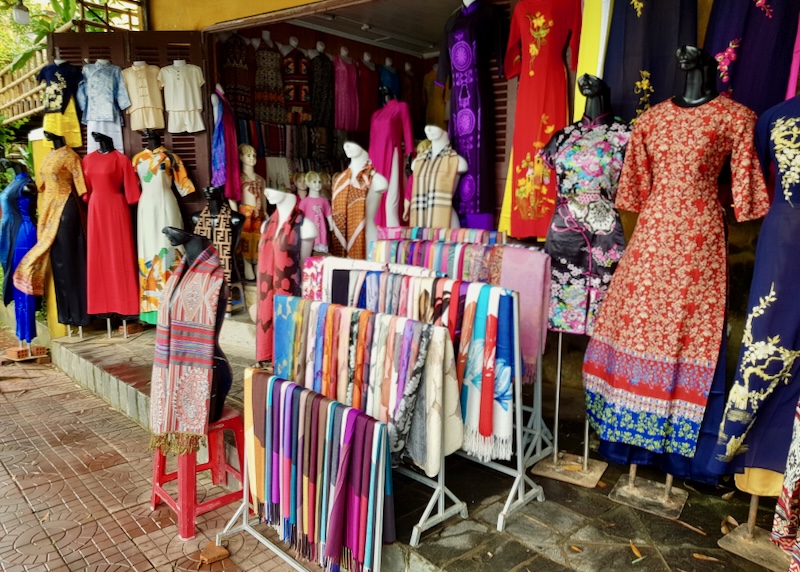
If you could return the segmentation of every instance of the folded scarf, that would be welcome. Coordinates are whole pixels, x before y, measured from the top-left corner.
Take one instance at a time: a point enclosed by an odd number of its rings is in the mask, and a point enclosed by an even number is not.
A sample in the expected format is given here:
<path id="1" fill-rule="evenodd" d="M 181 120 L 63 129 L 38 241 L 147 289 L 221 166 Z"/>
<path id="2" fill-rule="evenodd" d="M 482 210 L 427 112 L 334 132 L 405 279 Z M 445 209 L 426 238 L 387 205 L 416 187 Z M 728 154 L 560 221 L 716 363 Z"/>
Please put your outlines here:
<path id="1" fill-rule="evenodd" d="M 297 324 L 295 318 L 301 298 L 275 294 L 274 301 L 275 310 L 273 319 L 274 337 L 274 352 L 273 359 L 275 375 L 283 379 L 293 379 L 294 369 L 294 351 L 295 333 Z"/>
<path id="2" fill-rule="evenodd" d="M 491 435 L 488 439 L 480 432 L 480 421 L 485 412 L 481 407 L 481 390 L 486 329 L 491 286 L 481 284 L 477 297 L 472 293 L 476 290 L 470 287 L 465 314 L 465 330 L 461 341 L 462 349 L 460 353 L 458 367 L 463 369 L 461 394 L 462 412 L 464 416 L 465 434 L 463 447 L 466 452 L 484 460 L 491 460 Z M 467 327 L 471 321 L 472 327 Z"/>
<path id="3" fill-rule="evenodd" d="M 328 303 L 322 303 L 319 305 L 318 316 L 316 326 L 316 336 L 314 352 L 314 358 L 313 373 L 314 377 L 313 390 L 325 395 L 322 387 L 324 358 L 327 347 L 326 341 L 331 338 L 326 338 L 326 331 L 329 307 Z"/>
<path id="4" fill-rule="evenodd" d="M 305 339 L 304 372 L 302 380 L 300 380 L 306 389 L 314 390 L 315 366 L 316 345 L 318 333 L 319 311 L 322 305 L 318 302 L 313 302 L 309 304 L 310 308 L 305 330 Z"/>

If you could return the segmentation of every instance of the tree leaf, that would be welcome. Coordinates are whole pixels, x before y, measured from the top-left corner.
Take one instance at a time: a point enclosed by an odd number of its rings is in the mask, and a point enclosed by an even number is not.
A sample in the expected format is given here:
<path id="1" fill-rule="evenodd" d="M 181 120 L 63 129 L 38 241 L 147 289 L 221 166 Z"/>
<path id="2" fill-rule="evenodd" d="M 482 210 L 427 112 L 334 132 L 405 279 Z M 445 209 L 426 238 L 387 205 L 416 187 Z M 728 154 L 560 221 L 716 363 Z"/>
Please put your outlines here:
<path id="1" fill-rule="evenodd" d="M 633 540 L 629 540 L 629 544 L 631 549 L 633 553 L 637 558 L 637 559 L 641 559 L 642 558 L 642 554 L 640 550 L 638 548 L 632 541 Z"/>
<path id="2" fill-rule="evenodd" d="M 712 562 L 721 562 L 720 560 L 714 557 L 705 555 L 700 553 L 693 553 L 692 556 L 696 559 L 701 561 Z"/>

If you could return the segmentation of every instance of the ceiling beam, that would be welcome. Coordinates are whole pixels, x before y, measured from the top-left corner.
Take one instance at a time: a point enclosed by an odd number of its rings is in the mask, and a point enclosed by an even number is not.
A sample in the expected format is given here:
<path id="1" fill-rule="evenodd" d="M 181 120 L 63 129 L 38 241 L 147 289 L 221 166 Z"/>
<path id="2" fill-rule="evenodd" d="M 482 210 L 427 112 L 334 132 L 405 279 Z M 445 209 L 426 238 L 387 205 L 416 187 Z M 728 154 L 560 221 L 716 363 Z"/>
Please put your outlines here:
<path id="1" fill-rule="evenodd" d="M 368 3 L 372 0 L 319 0 L 319 1 L 304 5 L 247 17 L 222 22 L 205 27 L 202 31 L 210 33 L 236 30 L 251 27 L 258 27 L 299 17 L 304 17 L 362 4 Z"/>

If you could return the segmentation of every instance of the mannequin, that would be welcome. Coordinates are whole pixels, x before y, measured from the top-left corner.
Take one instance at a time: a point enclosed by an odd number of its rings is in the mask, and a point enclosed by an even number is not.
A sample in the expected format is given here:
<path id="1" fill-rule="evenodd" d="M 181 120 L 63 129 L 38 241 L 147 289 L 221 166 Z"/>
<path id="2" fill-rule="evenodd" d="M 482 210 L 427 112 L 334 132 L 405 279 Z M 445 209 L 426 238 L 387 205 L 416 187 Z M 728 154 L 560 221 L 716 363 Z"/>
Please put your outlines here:
<path id="1" fill-rule="evenodd" d="M 595 76 L 588 74 L 583 74 L 577 81 L 580 92 L 586 99 L 586 104 L 584 113 L 584 117 L 596 123 L 599 122 L 606 124 L 612 123 L 614 119 L 611 107 L 610 90 L 603 80 Z"/>
<path id="2" fill-rule="evenodd" d="M 60 65 L 67 62 L 65 61 L 67 60 L 59 59 L 55 59 L 53 60 L 55 65 Z"/>
<path id="3" fill-rule="evenodd" d="M 349 64 L 350 63 L 352 63 L 352 58 L 349 57 L 349 49 L 345 46 L 341 46 L 339 50 L 339 57 L 344 61 Z M 369 54 L 365 53 L 365 57 Z"/>
<path id="4" fill-rule="evenodd" d="M 147 142 L 147 148 L 151 150 L 151 151 L 156 149 L 162 145 L 161 135 L 157 131 L 150 129 L 146 129 L 142 131 L 142 135 L 146 138 Z"/>
<path id="5" fill-rule="evenodd" d="M 684 93 L 673 97 L 672 101 L 678 106 L 686 108 L 699 106 L 709 102 L 719 96 L 716 85 L 717 69 L 717 61 L 706 51 L 694 46 L 683 46 L 677 50 L 676 55 L 681 70 L 686 72 L 686 81 Z"/>
<path id="6" fill-rule="evenodd" d="M 276 206 L 276 210 L 262 226 L 258 265 L 258 291 L 259 295 L 256 312 L 256 360 L 262 364 L 273 359 L 273 302 L 275 294 L 285 294 L 297 296 L 302 292 L 301 281 L 301 271 L 304 261 L 311 253 L 317 233 L 316 227 L 297 207 L 297 198 L 293 194 L 269 188 L 265 191 L 266 200 Z"/>
<path id="7" fill-rule="evenodd" d="M 258 245 L 261 225 L 264 221 L 264 212 L 262 204 L 262 194 L 266 188 L 266 181 L 260 175 L 256 174 L 254 169 L 257 159 L 255 150 L 251 145 L 243 144 L 239 146 L 239 156 L 241 164 L 241 173 L 240 178 L 242 186 L 241 200 L 238 206 L 239 213 L 246 217 L 243 225 L 241 237 L 241 248 L 244 264 L 245 280 L 252 281 L 256 279 L 255 269 L 258 259 Z"/>
<path id="8" fill-rule="evenodd" d="M 396 69 L 393 66 L 393 59 L 390 57 L 386 57 L 384 63 L 384 67 L 392 73 L 396 73 Z"/>
<path id="9" fill-rule="evenodd" d="M 52 133 L 48 131 L 45 131 L 44 134 L 47 140 L 51 142 L 54 150 L 59 149 L 65 146 L 66 144 L 65 138 L 63 136 Z"/>
<path id="10" fill-rule="evenodd" d="M 263 30 L 261 33 L 261 37 L 266 45 L 270 47 L 274 47 L 274 43 L 271 38 L 271 34 L 269 30 Z"/>
<path id="11" fill-rule="evenodd" d="M 173 65 L 176 67 L 183 67 L 187 65 L 187 61 L 184 59 L 175 59 L 177 60 L 173 60 Z"/>
<path id="12" fill-rule="evenodd" d="M 373 71 L 375 70 L 375 65 L 372 61 L 372 57 L 370 52 L 364 52 L 362 58 L 362 62 L 364 66 Z M 342 49 L 346 50 L 346 48 Z"/>
<path id="13" fill-rule="evenodd" d="M 299 41 L 297 37 L 291 36 L 289 40 L 288 44 L 275 43 L 282 55 L 286 56 L 290 52 L 294 49 L 298 49 L 302 54 L 307 55 L 305 50 L 299 48 Z"/>
<path id="14" fill-rule="evenodd" d="M 415 75 L 413 73 L 413 68 L 410 62 L 406 62 L 404 65 L 404 70 L 407 75 L 411 76 Z"/>
<path id="15" fill-rule="evenodd" d="M 338 256 L 346 256 L 350 258 L 365 259 L 369 244 L 377 239 L 377 230 L 375 224 L 375 216 L 381 201 L 381 196 L 388 190 L 389 182 L 385 177 L 374 170 L 368 152 L 356 142 L 348 141 L 343 146 L 345 154 L 350 160 L 349 168 L 340 174 L 333 183 L 332 199 L 333 211 L 333 253 Z"/>
<path id="16" fill-rule="evenodd" d="M 330 200 L 331 194 L 331 188 L 332 178 L 330 174 L 326 172 L 323 172 L 319 174 L 321 182 L 321 195 L 326 199 Z"/>
<path id="17" fill-rule="evenodd" d="M 140 60 L 136 61 L 135 61 L 131 64 L 135 67 L 143 67 L 147 65 L 148 65 L 146 61 Z"/>
<path id="18" fill-rule="evenodd" d="M 113 141 L 110 137 L 102 133 L 96 132 L 92 132 L 91 134 L 94 140 L 98 143 L 99 147 L 98 152 L 103 154 L 107 154 L 114 150 L 114 146 Z"/>
<path id="19" fill-rule="evenodd" d="M 298 199 L 303 199 L 307 197 L 308 187 L 305 178 L 305 173 L 301 172 L 296 172 L 293 178 Z"/>
<path id="20" fill-rule="evenodd" d="M 462 0 L 463 5 L 465 8 L 469 8 L 476 0 Z"/>
<path id="21" fill-rule="evenodd" d="M 245 219 L 243 215 L 232 210 L 228 202 L 224 198 L 222 192 L 223 187 L 215 187 L 211 186 L 203 188 L 203 193 L 208 202 L 207 206 L 200 212 L 193 215 L 192 220 L 195 225 L 194 233 L 211 239 L 219 255 L 220 262 L 225 271 L 225 277 L 230 287 L 230 298 L 228 302 L 226 311 L 228 315 L 242 308 L 243 292 L 235 262 L 234 257 Z"/>
<path id="22" fill-rule="evenodd" d="M 383 91 L 380 100 L 384 105 L 389 98 L 394 99 L 400 94 L 400 77 L 393 65 L 393 61 L 391 57 L 386 57 L 383 65 L 379 66 L 380 80 L 380 87 L 389 91 Z"/>
<path id="23" fill-rule="evenodd" d="M 418 156 L 411 165 L 414 176 L 411 202 L 405 201 L 404 218 L 409 220 L 409 225 L 413 227 L 419 226 L 433 228 L 459 228 L 459 221 L 457 213 L 452 207 L 452 199 L 458 184 L 459 177 L 468 171 L 467 161 L 451 149 L 449 136 L 445 130 L 435 125 L 427 125 L 424 130 L 431 148 L 424 154 Z"/>
<path id="24" fill-rule="evenodd" d="M 307 219 L 312 221 L 317 230 L 317 236 L 313 245 L 313 251 L 318 252 L 325 253 L 329 252 L 328 230 L 333 226 L 332 211 L 330 203 L 327 199 L 321 196 L 321 193 L 323 185 L 321 175 L 312 171 L 306 174 L 305 179 L 308 189 L 308 196 L 300 201 L 298 208 L 303 212 Z"/>

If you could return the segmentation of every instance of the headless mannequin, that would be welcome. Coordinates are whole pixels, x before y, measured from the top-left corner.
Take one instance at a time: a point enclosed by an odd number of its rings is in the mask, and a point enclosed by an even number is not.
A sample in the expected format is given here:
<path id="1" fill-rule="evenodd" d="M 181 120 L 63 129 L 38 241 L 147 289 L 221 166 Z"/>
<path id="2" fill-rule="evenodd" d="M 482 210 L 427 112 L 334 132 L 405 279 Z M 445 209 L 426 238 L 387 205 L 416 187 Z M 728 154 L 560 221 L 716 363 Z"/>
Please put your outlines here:
<path id="1" fill-rule="evenodd" d="M 65 61 L 67 60 L 59 59 L 55 59 L 53 60 L 55 65 L 60 65 L 67 62 Z"/>
<path id="2" fill-rule="evenodd" d="M 97 59 L 96 62 L 98 64 L 104 65 L 112 63 L 107 59 Z"/>
<path id="3" fill-rule="evenodd" d="M 708 52 L 694 46 L 681 46 L 676 53 L 680 68 L 686 72 L 686 81 L 684 93 L 673 97 L 672 101 L 680 107 L 686 108 L 699 106 L 709 102 L 716 98 L 718 94 L 716 87 L 717 62 Z"/>
<path id="4" fill-rule="evenodd" d="M 321 41 L 317 41 L 314 49 L 308 50 L 308 57 L 311 59 L 315 58 L 319 56 L 324 56 L 332 59 L 331 55 L 325 52 L 326 47 L 325 43 Z"/>
<path id="5" fill-rule="evenodd" d="M 477 0 L 462 0 L 462 1 L 464 8 L 468 8 Z"/>
<path id="6" fill-rule="evenodd" d="M 368 250 L 370 243 L 377 239 L 377 230 L 374 220 L 381 201 L 380 195 L 386 192 L 389 186 L 388 180 L 382 175 L 376 172 L 373 176 L 372 181 L 367 193 L 366 204 L 365 236 Z M 368 152 L 355 142 L 346 142 L 343 147 L 346 155 L 350 160 L 349 166 L 351 179 L 350 185 L 356 184 L 356 177 L 370 160 Z M 346 251 L 347 247 L 347 241 L 337 227 L 332 227 L 335 237 Z"/>
<path id="7" fill-rule="evenodd" d="M 404 70 L 407 75 L 413 77 L 413 69 L 410 63 L 406 62 L 404 65 Z"/>
<path id="8" fill-rule="evenodd" d="M 215 332 L 214 363 L 209 408 L 209 423 L 213 423 L 221 418 L 225 399 L 232 384 L 232 372 L 227 359 L 219 344 L 219 337 L 225 315 L 227 299 L 221 294 L 215 319 Z M 208 239 L 174 227 L 165 227 L 162 232 L 167 236 L 171 244 L 176 247 L 181 246 L 185 253 L 184 258 L 187 270 L 197 258 L 212 242 Z"/>
<path id="9" fill-rule="evenodd" d="M 365 66 L 366 67 L 372 71 L 376 70 L 375 69 L 375 65 L 372 61 L 372 57 L 370 52 L 364 52 L 362 57 L 362 61 Z M 346 51 L 346 48 L 342 48 L 345 49 Z"/>
<path id="10" fill-rule="evenodd" d="M 276 43 L 277 46 L 282 55 L 286 56 L 289 53 L 294 49 L 298 49 L 301 53 L 306 54 L 306 51 L 299 48 L 299 41 L 296 36 L 291 36 L 288 44 L 281 44 L 277 42 Z"/>
<path id="11" fill-rule="evenodd" d="M 448 133 L 443 129 L 434 125 L 426 125 L 425 132 L 427 138 L 431 144 L 431 156 L 436 157 L 446 148 L 450 145 L 450 139 Z M 455 183 L 453 187 L 453 193 L 457 189 L 459 177 L 468 171 L 468 165 L 466 159 L 459 155 L 457 171 L 459 175 L 456 179 Z M 450 223 L 450 228 L 460 228 L 458 216 L 454 208 L 451 212 Z M 410 201 L 404 201 L 404 219 L 408 220 L 409 216 Z M 412 172 L 416 173 L 420 164 L 416 161 L 412 163 Z"/>
<path id="12" fill-rule="evenodd" d="M 177 59 L 173 61 L 173 66 L 178 67 L 183 67 L 187 65 L 187 61 L 184 59 Z"/>
<path id="13" fill-rule="evenodd" d="M 346 46 L 341 46 L 339 51 L 339 55 L 340 59 L 349 64 L 352 63 L 352 59 L 349 56 L 349 50 Z"/>
<path id="14" fill-rule="evenodd" d="M 143 67 L 147 65 L 147 62 L 145 61 L 135 61 L 131 64 L 135 67 Z"/>
<path id="15" fill-rule="evenodd" d="M 391 57 L 386 57 L 384 63 L 384 67 L 392 73 L 396 73 L 396 71 L 394 67 L 393 66 L 393 61 Z"/>
<path id="16" fill-rule="evenodd" d="M 271 34 L 269 30 L 263 30 L 261 34 L 261 37 L 264 43 L 271 48 L 275 45 L 273 42 L 271 38 Z"/>
<path id="17" fill-rule="evenodd" d="M 92 136 L 99 146 L 98 152 L 103 154 L 107 154 L 114 150 L 114 146 L 113 141 L 110 137 L 104 134 L 97 132 L 92 132 Z"/>

